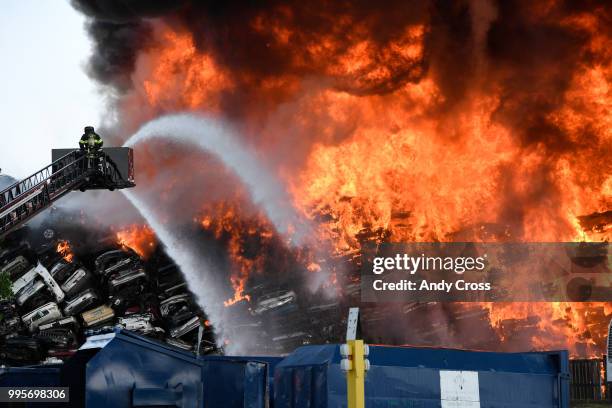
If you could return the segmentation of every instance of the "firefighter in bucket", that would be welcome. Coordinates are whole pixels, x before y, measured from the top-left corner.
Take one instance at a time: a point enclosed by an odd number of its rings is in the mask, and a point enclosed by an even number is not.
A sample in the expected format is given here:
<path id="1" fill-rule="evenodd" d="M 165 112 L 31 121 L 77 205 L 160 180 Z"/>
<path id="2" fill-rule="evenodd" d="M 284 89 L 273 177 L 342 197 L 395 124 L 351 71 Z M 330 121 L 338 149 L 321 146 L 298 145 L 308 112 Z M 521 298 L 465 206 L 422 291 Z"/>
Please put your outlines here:
<path id="1" fill-rule="evenodd" d="M 100 136 L 94 131 L 94 127 L 90 126 L 84 127 L 84 133 L 81 138 L 79 142 L 79 146 L 81 151 L 85 154 L 87 158 L 88 168 L 96 168 L 99 156 L 100 150 L 103 146 L 103 142 Z"/>

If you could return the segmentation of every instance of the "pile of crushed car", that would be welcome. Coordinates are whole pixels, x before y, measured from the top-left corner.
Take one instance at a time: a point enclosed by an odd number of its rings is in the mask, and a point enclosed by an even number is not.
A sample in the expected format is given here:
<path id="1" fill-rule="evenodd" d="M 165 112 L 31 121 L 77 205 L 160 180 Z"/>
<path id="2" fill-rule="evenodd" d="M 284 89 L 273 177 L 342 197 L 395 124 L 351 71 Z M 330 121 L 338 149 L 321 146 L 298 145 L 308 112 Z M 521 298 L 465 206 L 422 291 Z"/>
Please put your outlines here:
<path id="1" fill-rule="evenodd" d="M 118 327 L 133 331 L 168 343 L 179 348 L 203 354 L 219 351 L 215 345 L 212 329 L 196 303 L 177 267 L 166 258 L 165 265 L 156 264 L 151 266 L 133 251 L 124 247 L 106 251 L 85 262 L 75 259 L 67 260 L 50 245 L 42 251 L 36 251 L 22 243 L 16 247 L 0 249 L 0 276 L 10 279 L 10 295 L 0 302 L 0 364 L 15 366 L 44 362 L 55 363 L 72 356 L 88 336 L 112 331 Z"/>

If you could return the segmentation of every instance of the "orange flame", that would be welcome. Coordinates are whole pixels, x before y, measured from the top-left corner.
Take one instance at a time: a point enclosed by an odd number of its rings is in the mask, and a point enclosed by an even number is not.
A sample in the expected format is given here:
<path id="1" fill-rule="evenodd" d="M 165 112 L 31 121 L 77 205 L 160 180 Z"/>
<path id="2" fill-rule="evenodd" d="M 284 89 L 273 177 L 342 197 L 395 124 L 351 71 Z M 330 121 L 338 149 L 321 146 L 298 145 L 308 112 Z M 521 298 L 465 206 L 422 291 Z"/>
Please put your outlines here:
<path id="1" fill-rule="evenodd" d="M 259 215 L 252 217 L 239 217 L 239 210 L 236 205 L 224 202 L 219 202 L 213 205 L 206 206 L 202 211 L 202 215 L 196 220 L 204 230 L 211 232 L 219 240 L 226 242 L 227 253 L 232 265 L 230 280 L 234 293 L 232 297 L 224 302 L 225 307 L 231 306 L 241 301 L 250 301 L 250 296 L 244 293 L 247 280 L 252 273 L 258 273 L 262 272 L 265 257 L 260 253 L 246 253 L 247 242 L 256 243 L 260 247 L 264 247 L 270 242 L 274 235 L 273 230 L 263 216 Z"/>
<path id="2" fill-rule="evenodd" d="M 230 279 L 232 286 L 234 290 L 234 294 L 233 297 L 223 302 L 225 307 L 231 306 L 243 300 L 250 301 L 250 296 L 244 294 L 245 284 L 247 277 L 245 276 L 232 276 Z"/>
<path id="3" fill-rule="evenodd" d="M 60 240 L 57 245 L 56 248 L 56 252 L 60 254 L 63 258 L 64 260 L 68 262 L 72 262 L 74 258 L 74 255 L 69 241 L 65 240 Z"/>
<path id="4" fill-rule="evenodd" d="M 152 254 L 156 247 L 157 243 L 155 234 L 151 228 L 146 225 L 133 225 L 116 232 L 116 239 L 118 245 L 132 249 L 142 258 L 147 259 Z"/>
<path id="5" fill-rule="evenodd" d="M 136 69 L 136 83 L 141 84 L 145 102 L 152 107 L 173 109 L 177 105 L 187 108 L 196 108 L 206 107 L 206 109 L 216 111 L 218 107 L 220 90 L 231 89 L 232 85 L 230 81 L 218 67 L 210 56 L 198 53 L 190 35 L 186 33 L 165 30 L 159 39 L 159 48 L 150 50 L 146 57 L 141 58 Z"/>
<path id="6" fill-rule="evenodd" d="M 606 341 L 607 324 L 612 316 L 612 304 L 608 303 L 538 302 L 515 302 L 513 303 L 485 303 L 481 305 L 489 310 L 489 316 L 492 326 L 502 339 L 509 334 L 504 326 L 506 322 L 532 319 L 535 325 L 531 340 L 532 347 L 537 350 L 556 349 L 568 349 L 572 357 L 586 356 L 591 357 L 601 356 L 603 352 L 602 346 Z"/>
<path id="7" fill-rule="evenodd" d="M 569 148 L 537 140 L 527 143 L 519 125 L 500 118 L 500 108 L 522 103 L 507 96 L 504 87 L 507 71 L 487 71 L 486 52 L 475 46 L 473 58 L 480 71 L 459 103 L 450 104 L 438 72 L 421 66 L 429 27 L 422 24 L 407 24 L 403 33 L 382 45 L 371 40 L 351 18 L 338 16 L 337 26 L 294 52 L 287 52 L 293 72 L 261 79 L 224 69 L 211 54 L 196 49 L 191 34 L 163 27 L 157 32 L 157 45 L 140 55 L 134 77 L 137 86 L 125 105 L 145 106 L 145 116 L 184 108 L 221 114 L 221 99 L 241 83 L 251 83 L 255 101 L 244 107 L 245 128 L 257 130 L 262 150 L 271 149 L 289 132 L 292 139 L 288 149 L 304 155 L 298 167 L 281 171 L 300 210 L 319 223 L 320 242 L 330 242 L 335 255 L 358 254 L 364 241 L 387 242 L 424 241 L 611 241 L 612 234 L 612 169 L 609 158 L 612 154 L 612 60 L 609 31 L 596 13 L 582 13 L 557 21 L 553 3 L 534 9 L 534 14 L 591 39 L 576 56 L 576 65 L 563 92 L 542 119 L 555 128 Z M 569 347 L 574 355 L 602 354 L 605 325 L 612 314 L 612 305 L 605 303 L 499 303 L 478 305 L 488 310 L 491 325 L 504 340 L 511 319 L 532 319 L 536 334 L 529 341 L 533 348 Z M 264 255 L 245 256 L 245 239 L 252 234 L 273 234 L 265 223 L 243 224 L 237 216 L 238 209 L 222 203 L 197 219 L 201 227 L 217 236 L 228 235 L 228 253 L 234 265 L 230 280 L 235 294 L 224 303 L 228 306 L 247 299 L 245 285 L 250 273 L 259 270 Z M 251 22 L 252 29 L 269 35 L 271 47 L 289 47 L 296 32 L 277 15 L 290 15 L 290 11 L 282 10 L 268 19 L 264 13 Z M 400 87 L 384 88 L 398 67 L 409 66 Z M 545 82 L 555 68 L 533 73 L 533 79 Z M 295 72 L 309 72 L 310 78 L 300 81 Z M 320 265 L 308 262 L 307 269 L 316 273 Z"/>

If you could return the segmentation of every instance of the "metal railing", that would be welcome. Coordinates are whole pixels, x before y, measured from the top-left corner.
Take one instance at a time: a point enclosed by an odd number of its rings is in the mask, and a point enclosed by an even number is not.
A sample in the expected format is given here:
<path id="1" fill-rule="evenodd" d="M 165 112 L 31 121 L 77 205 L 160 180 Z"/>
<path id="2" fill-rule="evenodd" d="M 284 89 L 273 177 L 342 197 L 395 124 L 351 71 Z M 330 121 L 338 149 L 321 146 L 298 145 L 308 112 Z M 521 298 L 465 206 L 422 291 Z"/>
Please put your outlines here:
<path id="1" fill-rule="evenodd" d="M 64 156 L 53 163 L 40 170 L 28 177 L 20 181 L 17 181 L 0 192 L 0 210 L 13 202 L 20 199 L 39 186 L 53 175 L 55 168 L 63 163 L 71 164 L 76 160 L 77 150 Z"/>
<path id="2" fill-rule="evenodd" d="M 92 157 L 85 152 L 76 150 L 69 153 L 25 179 L 15 183 L 0 192 L 0 238 L 49 206 L 60 197 L 75 189 L 106 189 L 123 188 L 127 185 L 133 187 L 133 183 L 126 182 L 116 164 L 101 150 Z"/>
<path id="3" fill-rule="evenodd" d="M 48 206 L 56 199 L 75 188 L 84 181 L 86 173 L 92 172 L 86 165 L 86 157 L 77 151 L 70 153 L 23 180 L 12 185 L 0 192 L 0 235 L 21 224 Z"/>

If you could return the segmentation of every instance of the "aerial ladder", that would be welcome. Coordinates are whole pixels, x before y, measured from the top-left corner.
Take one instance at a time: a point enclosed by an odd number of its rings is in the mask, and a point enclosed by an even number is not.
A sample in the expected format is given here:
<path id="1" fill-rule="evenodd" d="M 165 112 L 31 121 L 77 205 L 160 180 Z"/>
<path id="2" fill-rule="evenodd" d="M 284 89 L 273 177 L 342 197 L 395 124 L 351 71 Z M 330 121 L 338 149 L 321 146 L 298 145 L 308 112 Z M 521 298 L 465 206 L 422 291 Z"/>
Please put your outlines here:
<path id="1" fill-rule="evenodd" d="M 95 189 L 106 189 L 111 190 L 134 187 L 133 168 L 133 153 L 131 148 L 105 148 L 95 152 L 94 156 L 82 150 L 60 149 L 52 151 L 54 156 L 62 155 L 50 164 L 28 177 L 9 186 L 0 192 L 0 239 L 21 226 L 38 214 L 48 208 L 61 198 L 70 192 L 76 190 L 83 191 Z"/>

